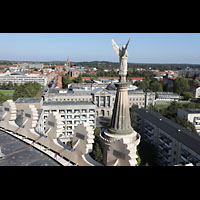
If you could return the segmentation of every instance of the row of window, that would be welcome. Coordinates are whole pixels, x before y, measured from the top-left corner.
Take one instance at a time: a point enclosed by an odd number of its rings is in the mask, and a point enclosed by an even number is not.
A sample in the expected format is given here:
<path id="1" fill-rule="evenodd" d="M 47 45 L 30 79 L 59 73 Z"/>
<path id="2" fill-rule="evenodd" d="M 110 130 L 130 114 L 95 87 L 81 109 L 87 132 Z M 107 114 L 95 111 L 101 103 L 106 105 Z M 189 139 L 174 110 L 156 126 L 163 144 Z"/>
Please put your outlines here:
<path id="1" fill-rule="evenodd" d="M 68 110 L 44 110 L 44 114 L 52 113 L 55 112 L 59 112 L 59 114 L 61 114 L 68 113 L 66 114 L 73 113 L 88 113 L 86 112 L 94 113 L 95 111 L 95 109 L 88 109 L 90 110 L 86 109 L 72 109 L 74 110 L 70 109 L 66 109 Z"/>
<path id="2" fill-rule="evenodd" d="M 91 98 L 83 98 L 75 99 L 71 98 L 70 100 L 70 98 L 66 99 L 67 98 L 62 98 L 56 99 L 58 98 L 54 99 L 50 98 L 46 100 L 51 101 L 91 101 Z"/>

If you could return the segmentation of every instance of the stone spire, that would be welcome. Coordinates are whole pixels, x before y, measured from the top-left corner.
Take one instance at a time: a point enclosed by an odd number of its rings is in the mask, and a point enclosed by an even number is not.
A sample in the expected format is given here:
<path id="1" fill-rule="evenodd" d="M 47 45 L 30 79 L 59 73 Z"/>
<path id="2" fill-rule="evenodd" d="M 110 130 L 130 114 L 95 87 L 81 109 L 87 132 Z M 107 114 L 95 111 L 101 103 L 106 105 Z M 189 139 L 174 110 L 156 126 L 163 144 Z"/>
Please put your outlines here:
<path id="1" fill-rule="evenodd" d="M 129 83 L 125 82 L 124 83 L 120 82 L 118 83 L 116 83 L 115 86 L 117 87 L 117 91 L 113 111 L 110 128 L 108 129 L 110 133 L 115 134 L 129 134 L 133 132 L 133 130 L 131 126 L 130 116 L 129 107 L 129 102 L 128 91 Z"/>

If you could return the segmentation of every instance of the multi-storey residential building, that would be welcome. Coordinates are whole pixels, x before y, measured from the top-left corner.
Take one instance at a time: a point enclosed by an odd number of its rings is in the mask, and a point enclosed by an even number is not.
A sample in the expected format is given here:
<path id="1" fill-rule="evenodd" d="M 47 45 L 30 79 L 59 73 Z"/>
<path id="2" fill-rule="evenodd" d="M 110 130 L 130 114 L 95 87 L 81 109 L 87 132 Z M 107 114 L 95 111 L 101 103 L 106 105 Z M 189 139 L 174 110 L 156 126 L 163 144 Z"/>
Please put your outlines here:
<path id="1" fill-rule="evenodd" d="M 45 64 L 39 63 L 21 63 L 20 65 L 19 63 L 19 68 L 22 69 L 35 69 L 33 68 L 39 69 L 43 69 L 44 65 Z"/>
<path id="2" fill-rule="evenodd" d="M 183 164 L 184 165 L 188 163 L 192 163 L 194 165 L 200 165 L 200 136 L 177 124 L 157 113 L 151 110 L 140 109 L 136 109 L 135 114 L 137 117 L 137 130 L 145 141 L 152 144 L 156 147 L 157 151 L 157 164 L 165 166 L 171 166 L 179 164 Z"/>
<path id="3" fill-rule="evenodd" d="M 85 91 L 77 91 L 77 92 L 65 90 L 61 90 L 58 88 L 52 88 L 54 89 L 50 89 L 49 88 L 48 93 L 46 93 L 44 97 L 44 101 L 92 101 L 92 97 L 90 93 L 91 92 Z"/>
<path id="4" fill-rule="evenodd" d="M 163 104 L 168 103 L 173 101 L 177 101 L 181 99 L 181 96 L 175 93 L 171 92 L 157 92 L 157 97 L 155 101 L 155 104 Z"/>
<path id="5" fill-rule="evenodd" d="M 63 143 L 67 142 L 70 138 L 70 137 L 74 132 L 74 128 L 79 124 L 83 122 L 88 122 L 92 128 L 96 128 L 96 106 L 90 101 L 45 101 L 45 102 L 40 98 L 20 98 L 15 101 L 18 112 L 19 111 L 21 116 L 18 120 L 22 118 L 24 108 L 28 107 L 28 105 L 35 105 L 35 106 L 38 111 L 39 119 L 37 124 L 36 131 L 45 134 L 46 120 L 48 114 L 54 112 L 59 114 L 63 120 L 63 130 L 62 134 L 58 136 Z"/>
<path id="6" fill-rule="evenodd" d="M 6 84 L 10 82 L 18 84 L 23 84 L 27 82 L 37 82 L 44 86 L 46 86 L 47 82 L 47 78 L 46 76 L 42 76 L 37 74 L 30 74 L 32 75 L 24 74 L 25 75 L 18 73 L 12 73 L 10 74 L 0 74 L 0 82 L 2 83 L 6 83 Z"/>
<path id="7" fill-rule="evenodd" d="M 194 126 L 198 134 L 200 135 L 200 109 L 178 109 L 177 117 L 178 115 L 178 117 L 182 117 L 186 119 L 190 122 L 193 123 Z"/>
<path id="8" fill-rule="evenodd" d="M 91 102 L 81 101 L 75 101 L 77 102 L 71 101 L 50 101 L 48 102 L 43 102 L 42 108 L 43 112 L 41 116 L 42 117 L 40 123 L 37 123 L 40 125 L 44 127 L 44 132 L 42 133 L 45 133 L 45 128 L 46 119 L 49 113 L 57 113 L 61 116 L 63 125 L 63 130 L 62 135 L 57 136 L 64 142 L 67 142 L 72 134 L 74 133 L 74 130 L 77 125 L 84 122 L 88 122 L 92 128 L 96 128 L 96 109 L 95 105 Z M 42 131 L 40 127 L 39 130 Z"/>

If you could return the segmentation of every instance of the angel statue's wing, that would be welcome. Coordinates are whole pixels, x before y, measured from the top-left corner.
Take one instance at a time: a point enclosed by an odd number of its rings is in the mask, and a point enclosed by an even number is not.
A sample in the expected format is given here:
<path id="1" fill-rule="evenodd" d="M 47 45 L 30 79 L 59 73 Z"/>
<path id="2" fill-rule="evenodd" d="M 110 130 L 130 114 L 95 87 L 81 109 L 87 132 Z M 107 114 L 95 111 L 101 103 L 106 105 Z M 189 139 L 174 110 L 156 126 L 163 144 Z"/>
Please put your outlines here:
<path id="1" fill-rule="evenodd" d="M 112 44 L 113 48 L 117 54 L 118 55 L 120 56 L 121 51 L 119 47 L 112 38 Z"/>
<path id="2" fill-rule="evenodd" d="M 130 41 L 130 37 L 125 47 L 126 50 Z"/>

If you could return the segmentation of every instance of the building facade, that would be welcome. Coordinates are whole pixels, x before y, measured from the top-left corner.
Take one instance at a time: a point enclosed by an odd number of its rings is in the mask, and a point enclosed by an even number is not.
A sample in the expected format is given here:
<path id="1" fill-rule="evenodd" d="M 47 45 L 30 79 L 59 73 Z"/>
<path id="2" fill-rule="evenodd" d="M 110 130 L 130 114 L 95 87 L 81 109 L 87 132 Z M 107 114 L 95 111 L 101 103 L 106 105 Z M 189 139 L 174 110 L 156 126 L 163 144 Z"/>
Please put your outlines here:
<path id="1" fill-rule="evenodd" d="M 181 96 L 175 93 L 171 92 L 157 92 L 157 97 L 155 101 L 155 104 L 162 104 L 169 103 L 175 101 L 177 101 L 181 99 Z"/>
<path id="2" fill-rule="evenodd" d="M 88 101 L 86 102 L 92 101 L 92 97 L 90 93 L 90 92 L 85 91 L 81 91 L 73 92 L 74 91 L 61 90 L 58 88 L 52 88 L 54 89 L 50 89 L 49 88 L 48 93 L 47 92 L 44 96 L 44 101 Z"/>
<path id="3" fill-rule="evenodd" d="M 141 134 L 143 140 L 155 146 L 157 152 L 156 161 L 158 165 L 167 166 L 173 166 L 179 164 L 183 165 L 191 163 L 195 166 L 200 165 L 200 138 L 197 134 L 193 133 L 188 130 L 157 113 L 151 110 L 140 109 L 135 110 L 135 114 L 137 118 L 137 126 L 136 130 Z"/>
<path id="4" fill-rule="evenodd" d="M 200 109 L 178 109 L 177 117 L 178 115 L 178 117 L 182 117 L 186 119 L 190 122 L 193 123 L 194 126 L 198 134 L 200 135 Z"/>
<path id="5" fill-rule="evenodd" d="M 95 105 L 91 102 L 81 101 L 75 101 L 77 102 L 71 101 L 51 101 L 47 102 L 43 102 L 42 109 L 43 111 L 41 115 L 40 120 L 38 124 L 38 130 L 43 133 L 45 134 L 47 116 L 51 113 L 58 113 L 61 117 L 63 121 L 62 122 L 63 127 L 62 130 L 62 134 L 58 136 L 62 142 L 66 143 L 66 142 L 70 140 L 70 136 L 72 136 L 74 132 L 75 127 L 79 124 L 83 123 L 84 122 L 88 122 L 93 129 L 97 128 L 96 127 L 96 109 Z"/>
<path id="6" fill-rule="evenodd" d="M 47 78 L 46 76 L 36 75 L 38 74 L 28 75 L 22 75 L 15 73 L 9 75 L 1 74 L 0 77 L 0 82 L 3 84 L 4 83 L 8 84 L 10 82 L 15 83 L 19 85 L 19 84 L 23 84 L 27 82 L 37 82 L 44 86 L 46 86 L 47 82 Z"/>
<path id="7" fill-rule="evenodd" d="M 48 93 L 45 94 L 44 99 L 46 101 L 92 101 L 96 106 L 96 116 L 99 117 L 107 117 L 111 118 L 115 100 L 116 94 L 116 90 L 108 90 L 104 88 L 98 87 L 94 88 L 96 89 L 91 90 L 87 89 L 88 90 L 82 90 L 76 89 L 71 91 L 55 89 L 50 89 Z M 150 92 L 136 91 L 129 90 L 128 92 L 129 100 L 129 107 L 132 107 L 132 105 L 136 105 L 140 108 L 148 107 L 155 104 L 155 94 L 154 92 Z M 80 84 L 79 87 L 81 87 Z"/>

